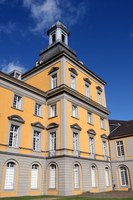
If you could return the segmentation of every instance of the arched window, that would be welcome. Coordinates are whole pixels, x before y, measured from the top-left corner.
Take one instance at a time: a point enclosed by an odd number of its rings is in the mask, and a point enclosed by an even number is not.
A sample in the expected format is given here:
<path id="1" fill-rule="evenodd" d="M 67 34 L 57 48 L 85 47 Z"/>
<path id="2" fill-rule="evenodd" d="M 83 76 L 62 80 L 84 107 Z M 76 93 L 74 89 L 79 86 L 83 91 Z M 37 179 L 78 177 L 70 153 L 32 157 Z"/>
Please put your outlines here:
<path id="1" fill-rule="evenodd" d="M 39 165 L 38 164 L 34 164 L 32 165 L 31 176 L 31 189 L 37 189 L 38 187 L 39 171 Z"/>
<path id="2" fill-rule="evenodd" d="M 120 169 L 120 182 L 121 186 L 128 186 L 128 175 L 127 168 L 125 166 L 121 166 Z"/>
<path id="3" fill-rule="evenodd" d="M 91 166 L 91 177 L 92 187 L 96 187 L 96 168 L 93 164 L 93 166 Z"/>
<path id="4" fill-rule="evenodd" d="M 79 165 L 77 164 L 75 164 L 73 168 L 74 180 L 74 188 L 77 189 L 80 187 L 80 183 L 79 172 Z"/>
<path id="5" fill-rule="evenodd" d="M 51 164 L 50 166 L 49 173 L 49 188 L 54 189 L 56 188 L 56 165 L 55 164 Z"/>
<path id="6" fill-rule="evenodd" d="M 110 181 L 109 168 L 107 167 L 105 167 L 105 177 L 106 187 L 109 187 L 110 185 Z"/>
<path id="7" fill-rule="evenodd" d="M 13 162 L 8 162 L 6 166 L 5 180 L 5 184 L 4 189 L 13 189 L 14 188 L 14 184 L 15 180 L 14 182 L 15 176 L 14 178 L 15 174 L 15 163 Z"/>

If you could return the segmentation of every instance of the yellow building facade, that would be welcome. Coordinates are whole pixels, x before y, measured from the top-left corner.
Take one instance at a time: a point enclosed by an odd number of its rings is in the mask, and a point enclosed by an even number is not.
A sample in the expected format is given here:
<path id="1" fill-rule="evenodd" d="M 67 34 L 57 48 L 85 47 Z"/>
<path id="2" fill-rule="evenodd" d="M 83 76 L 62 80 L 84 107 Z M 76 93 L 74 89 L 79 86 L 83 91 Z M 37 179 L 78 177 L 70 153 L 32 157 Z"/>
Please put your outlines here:
<path id="1" fill-rule="evenodd" d="M 23 74 L 15 70 L 8 75 L 0 72 L 0 92 L 1 96 L 0 107 L 0 165 L 0 196 L 46 195 L 71 195 L 80 194 L 84 192 L 98 192 L 111 191 L 113 187 L 109 145 L 108 142 L 109 129 L 108 118 L 109 113 L 106 106 L 105 90 L 104 88 L 106 83 L 99 77 L 84 66 L 84 64 L 78 60 L 77 55 L 68 47 L 68 39 L 69 33 L 66 27 L 62 23 L 58 22 L 48 30 L 49 43 L 48 48 L 41 52 L 34 68 Z"/>

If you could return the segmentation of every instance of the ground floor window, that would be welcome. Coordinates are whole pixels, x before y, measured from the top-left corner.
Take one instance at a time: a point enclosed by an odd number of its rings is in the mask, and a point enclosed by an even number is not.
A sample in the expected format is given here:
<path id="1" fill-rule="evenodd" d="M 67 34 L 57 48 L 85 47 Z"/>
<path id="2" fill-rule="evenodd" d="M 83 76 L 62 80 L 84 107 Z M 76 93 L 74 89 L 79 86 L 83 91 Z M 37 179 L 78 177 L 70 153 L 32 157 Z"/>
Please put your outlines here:
<path id="1" fill-rule="evenodd" d="M 54 189 L 56 188 L 56 165 L 55 164 L 51 164 L 50 166 L 49 177 L 49 188 Z"/>
<path id="2" fill-rule="evenodd" d="M 39 171 L 39 165 L 38 164 L 34 164 L 32 165 L 31 176 L 31 189 L 37 189 L 38 187 Z"/>
<path id="3" fill-rule="evenodd" d="M 96 167 L 93 165 L 91 168 L 91 177 L 92 187 L 96 187 Z"/>
<path id="4" fill-rule="evenodd" d="M 6 166 L 5 180 L 5 184 L 4 189 L 13 189 L 14 187 L 14 181 L 15 167 L 15 163 L 13 162 L 8 162 Z"/>
<path id="5" fill-rule="evenodd" d="M 107 167 L 105 167 L 105 175 L 106 187 L 109 187 L 110 185 L 110 179 L 109 168 Z"/>
<path id="6" fill-rule="evenodd" d="M 128 175 L 127 168 L 125 166 L 121 166 L 120 169 L 120 180 L 121 186 L 128 186 Z"/>
<path id="7" fill-rule="evenodd" d="M 80 182 L 79 175 L 79 165 L 77 164 L 75 164 L 73 169 L 74 175 L 74 188 L 77 189 L 80 187 L 80 183 L 78 182 Z"/>

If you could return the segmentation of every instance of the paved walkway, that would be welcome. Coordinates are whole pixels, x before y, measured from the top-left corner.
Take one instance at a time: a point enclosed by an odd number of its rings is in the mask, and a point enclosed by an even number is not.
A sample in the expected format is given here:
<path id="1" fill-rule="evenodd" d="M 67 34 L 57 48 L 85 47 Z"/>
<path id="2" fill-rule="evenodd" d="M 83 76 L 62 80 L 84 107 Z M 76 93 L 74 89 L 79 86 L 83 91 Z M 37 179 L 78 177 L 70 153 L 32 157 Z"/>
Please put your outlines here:
<path id="1" fill-rule="evenodd" d="M 95 193 L 86 193 L 80 196 L 91 197 L 98 197 L 101 198 L 99 197 L 103 198 L 101 197 L 110 198 L 125 198 L 132 197 L 133 200 L 133 191 L 121 192 L 115 191 L 111 191 L 113 192 L 109 192 Z"/>

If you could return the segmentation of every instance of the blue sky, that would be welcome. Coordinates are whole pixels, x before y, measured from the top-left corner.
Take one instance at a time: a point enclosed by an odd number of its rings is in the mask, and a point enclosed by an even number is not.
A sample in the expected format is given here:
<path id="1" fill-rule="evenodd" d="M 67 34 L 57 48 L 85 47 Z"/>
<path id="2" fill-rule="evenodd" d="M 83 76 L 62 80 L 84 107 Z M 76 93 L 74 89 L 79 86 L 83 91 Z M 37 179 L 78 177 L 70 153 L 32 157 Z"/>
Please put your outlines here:
<path id="1" fill-rule="evenodd" d="M 24 72 L 33 67 L 38 57 L 40 51 L 48 46 L 48 40 L 46 32 L 50 26 L 58 20 L 62 21 L 68 28 L 70 32 L 69 45 L 77 54 L 79 59 L 83 61 L 85 66 L 91 70 L 107 82 L 106 89 L 107 106 L 111 113 L 109 118 L 114 119 L 119 119 L 128 120 L 133 119 L 133 109 L 132 111 L 133 103 L 133 0 L 53 0 L 0 0 L 0 70 L 7 72 L 15 68 L 16 68 Z"/>

